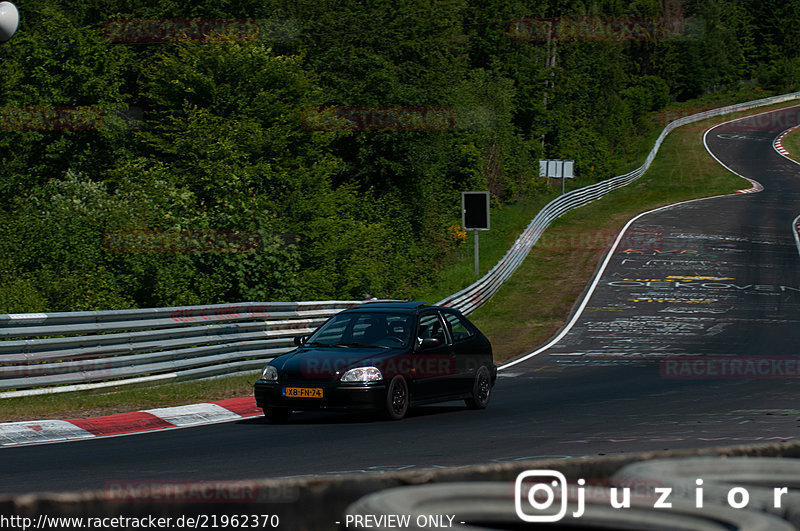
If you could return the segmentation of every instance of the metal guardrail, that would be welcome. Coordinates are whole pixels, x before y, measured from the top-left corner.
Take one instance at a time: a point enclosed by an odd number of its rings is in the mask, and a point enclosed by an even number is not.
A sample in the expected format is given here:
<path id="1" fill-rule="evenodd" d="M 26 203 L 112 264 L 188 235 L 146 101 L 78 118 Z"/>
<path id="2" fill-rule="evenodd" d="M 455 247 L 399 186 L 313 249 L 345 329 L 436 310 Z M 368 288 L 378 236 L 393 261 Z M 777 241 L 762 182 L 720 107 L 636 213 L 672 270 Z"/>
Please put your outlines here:
<path id="1" fill-rule="evenodd" d="M 292 337 L 309 333 L 326 319 L 344 309 L 356 306 L 364 301 L 318 301 L 301 302 L 250 303 L 109 311 L 13 314 L 0 315 L 0 398 L 169 381 L 191 380 L 258 370 L 272 357 L 294 349 Z M 608 193 L 638 179 L 650 166 L 667 134 L 679 126 L 712 117 L 800 98 L 800 93 L 793 93 L 694 114 L 671 122 L 664 128 L 642 166 L 631 172 L 572 191 L 553 200 L 540 211 L 501 260 L 480 280 L 436 304 L 455 307 L 467 315 L 490 299 L 522 262 L 549 224 L 564 213 L 599 199 Z"/>
<path id="2" fill-rule="evenodd" d="M 568 211 L 588 204 L 602 197 L 612 191 L 627 185 L 641 177 L 650 166 L 666 136 L 677 127 L 710 118 L 767 105 L 780 103 L 800 98 L 800 91 L 711 110 L 680 118 L 669 123 L 662 131 L 644 162 L 640 167 L 628 173 L 605 180 L 567 193 L 548 203 L 533 219 L 514 244 L 490 271 L 477 281 L 464 289 L 436 303 L 456 308 L 464 314 L 468 314 L 489 300 L 520 265 L 550 223 Z"/>
<path id="3" fill-rule="evenodd" d="M 258 370 L 269 359 L 294 348 L 293 337 L 310 333 L 326 319 L 344 309 L 356 306 L 362 301 L 319 301 L 308 302 L 247 303 L 129 310 L 0 315 L 0 387 L 0 398 L 166 381 L 180 381 Z"/>

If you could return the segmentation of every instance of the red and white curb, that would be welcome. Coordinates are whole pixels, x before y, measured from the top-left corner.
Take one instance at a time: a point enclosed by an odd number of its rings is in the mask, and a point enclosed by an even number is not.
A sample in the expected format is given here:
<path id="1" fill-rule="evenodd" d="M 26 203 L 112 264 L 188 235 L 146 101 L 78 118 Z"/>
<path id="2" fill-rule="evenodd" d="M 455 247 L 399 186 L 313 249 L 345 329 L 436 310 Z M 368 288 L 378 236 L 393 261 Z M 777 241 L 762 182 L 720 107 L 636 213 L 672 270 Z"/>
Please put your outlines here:
<path id="1" fill-rule="evenodd" d="M 785 136 L 789 133 L 799 128 L 800 128 L 800 124 L 786 130 L 779 134 L 773 142 L 773 146 L 776 151 L 783 156 L 790 159 L 790 154 L 788 150 L 783 146 L 782 141 Z"/>
<path id="2" fill-rule="evenodd" d="M 747 189 L 736 190 L 735 193 L 746 194 L 756 193 L 760 192 L 764 190 L 763 186 L 757 181 L 750 179 L 746 179 L 754 185 L 751 188 Z"/>
<path id="3" fill-rule="evenodd" d="M 0 447 L 91 439 L 92 438 L 202 425 L 239 420 L 262 414 L 261 409 L 256 406 L 253 397 L 242 397 L 212 402 L 154 409 L 89 418 L 62 420 L 43 420 L 0 423 Z"/>

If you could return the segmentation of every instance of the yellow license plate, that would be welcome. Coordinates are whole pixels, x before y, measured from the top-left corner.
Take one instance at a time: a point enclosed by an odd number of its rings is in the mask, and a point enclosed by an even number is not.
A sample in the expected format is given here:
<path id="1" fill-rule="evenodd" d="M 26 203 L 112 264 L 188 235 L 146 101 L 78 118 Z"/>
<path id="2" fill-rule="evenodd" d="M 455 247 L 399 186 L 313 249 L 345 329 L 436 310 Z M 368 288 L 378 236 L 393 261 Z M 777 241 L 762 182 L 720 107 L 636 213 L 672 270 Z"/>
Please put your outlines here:
<path id="1" fill-rule="evenodd" d="M 308 388 L 286 387 L 283 391 L 283 395 L 288 398 L 316 398 L 320 399 L 323 398 L 323 388 Z"/>

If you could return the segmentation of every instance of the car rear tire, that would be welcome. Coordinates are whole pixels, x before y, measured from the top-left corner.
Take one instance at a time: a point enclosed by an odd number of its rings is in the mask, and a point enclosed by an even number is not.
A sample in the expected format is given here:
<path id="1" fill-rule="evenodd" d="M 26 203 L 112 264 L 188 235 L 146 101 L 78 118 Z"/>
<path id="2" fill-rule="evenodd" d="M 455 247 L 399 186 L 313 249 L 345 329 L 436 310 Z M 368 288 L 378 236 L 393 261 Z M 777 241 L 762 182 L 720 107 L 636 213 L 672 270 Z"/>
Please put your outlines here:
<path id="1" fill-rule="evenodd" d="M 391 420 L 400 420 L 406 415 L 409 405 L 409 397 L 408 386 L 404 378 L 398 375 L 391 380 L 387 390 L 386 406 L 385 411 L 386 416 Z"/>
<path id="2" fill-rule="evenodd" d="M 471 397 L 464 400 L 469 409 L 485 409 L 488 405 L 491 395 L 491 377 L 487 366 L 481 366 L 478 370 L 475 377 L 472 390 Z"/>
<path id="3" fill-rule="evenodd" d="M 291 412 L 288 408 L 276 407 L 264 407 L 263 410 L 265 416 L 271 423 L 276 424 L 283 424 L 287 422 Z"/>

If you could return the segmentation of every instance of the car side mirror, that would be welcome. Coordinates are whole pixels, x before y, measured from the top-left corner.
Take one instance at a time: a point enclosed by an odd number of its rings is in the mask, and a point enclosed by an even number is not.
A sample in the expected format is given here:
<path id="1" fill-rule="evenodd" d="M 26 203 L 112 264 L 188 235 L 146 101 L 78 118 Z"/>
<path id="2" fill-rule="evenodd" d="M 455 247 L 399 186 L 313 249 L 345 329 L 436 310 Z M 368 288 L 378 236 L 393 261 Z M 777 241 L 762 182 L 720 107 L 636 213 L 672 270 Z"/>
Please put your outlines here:
<path id="1" fill-rule="evenodd" d="M 306 342 L 307 338 L 307 336 L 295 336 L 293 339 L 294 345 L 298 347 L 302 346 Z"/>
<path id="2" fill-rule="evenodd" d="M 440 345 L 440 340 L 436 338 L 425 338 L 421 340 L 420 346 L 420 350 L 430 349 L 436 347 Z"/>

